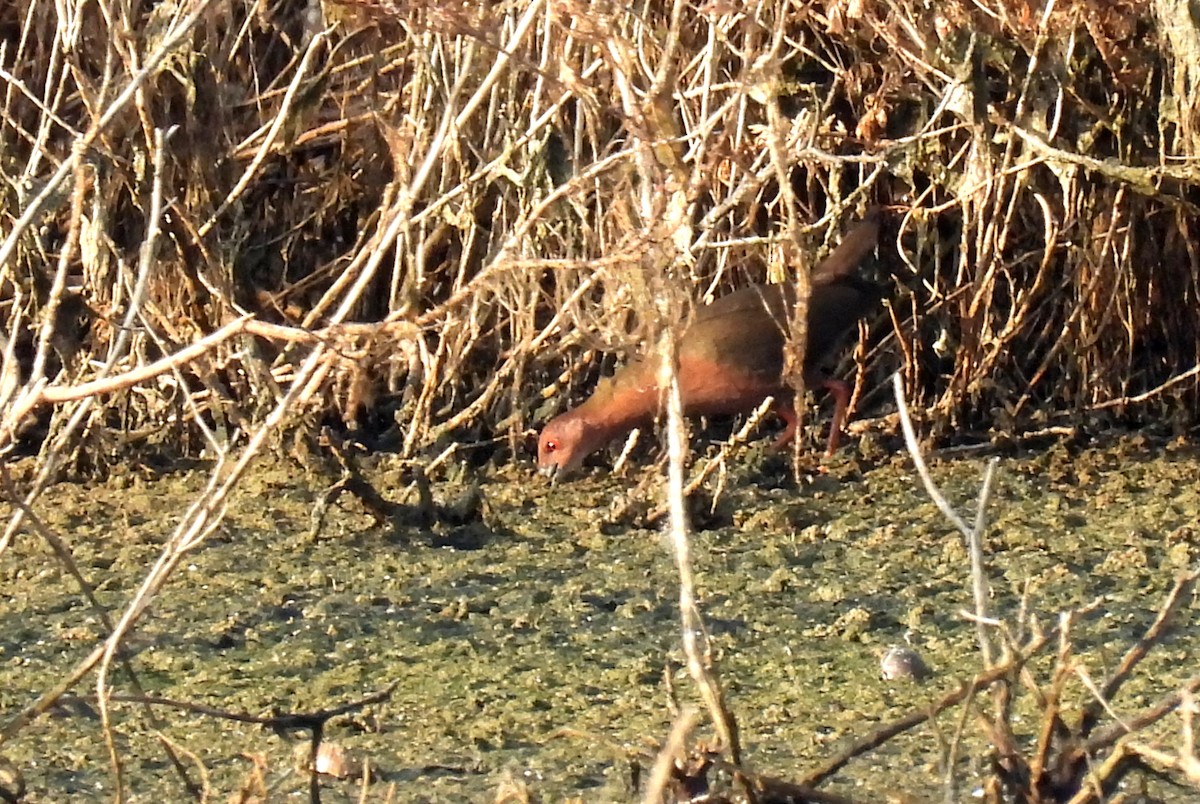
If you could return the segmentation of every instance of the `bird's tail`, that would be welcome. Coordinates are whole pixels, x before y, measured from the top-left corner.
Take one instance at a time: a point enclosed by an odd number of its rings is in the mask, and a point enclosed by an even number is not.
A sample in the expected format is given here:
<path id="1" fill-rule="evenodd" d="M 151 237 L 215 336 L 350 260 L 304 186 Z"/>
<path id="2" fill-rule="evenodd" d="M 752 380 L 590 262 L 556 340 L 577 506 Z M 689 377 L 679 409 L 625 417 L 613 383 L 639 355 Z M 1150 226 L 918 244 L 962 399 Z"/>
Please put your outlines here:
<path id="1" fill-rule="evenodd" d="M 826 259 L 813 269 L 811 276 L 813 282 L 818 283 L 826 282 L 848 276 L 854 273 L 864 258 L 875 249 L 879 237 L 882 213 L 880 207 L 874 206 L 869 209 L 865 217 L 852 228 L 838 246 Z"/>

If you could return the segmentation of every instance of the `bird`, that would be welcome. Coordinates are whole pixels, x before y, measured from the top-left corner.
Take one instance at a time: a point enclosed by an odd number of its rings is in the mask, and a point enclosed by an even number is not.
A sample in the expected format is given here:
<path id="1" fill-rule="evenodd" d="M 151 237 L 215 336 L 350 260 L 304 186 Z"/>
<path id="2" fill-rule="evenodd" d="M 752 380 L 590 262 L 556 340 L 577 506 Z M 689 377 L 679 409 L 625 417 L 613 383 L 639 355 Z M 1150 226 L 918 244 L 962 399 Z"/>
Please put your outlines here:
<path id="1" fill-rule="evenodd" d="M 677 375 L 684 414 L 690 416 L 748 413 L 769 397 L 774 397 L 773 410 L 787 425 L 774 444 L 784 446 L 794 437 L 797 421 L 792 390 L 784 375 L 789 317 L 796 301 L 796 290 L 791 284 L 751 284 L 699 308 L 679 339 Z M 805 388 L 823 388 L 835 398 L 835 410 L 826 454 L 836 452 L 851 392 L 845 382 L 827 376 L 820 366 L 847 333 L 882 298 L 881 288 L 856 276 L 860 263 L 877 245 L 881 215 L 875 207 L 847 235 L 840 245 L 812 271 L 803 372 Z M 538 436 L 538 471 L 553 478 L 564 478 L 578 470 L 586 457 L 634 428 L 652 422 L 660 408 L 659 359 L 655 356 L 626 364 L 611 377 L 602 379 L 591 396 L 578 406 L 550 420 Z"/>

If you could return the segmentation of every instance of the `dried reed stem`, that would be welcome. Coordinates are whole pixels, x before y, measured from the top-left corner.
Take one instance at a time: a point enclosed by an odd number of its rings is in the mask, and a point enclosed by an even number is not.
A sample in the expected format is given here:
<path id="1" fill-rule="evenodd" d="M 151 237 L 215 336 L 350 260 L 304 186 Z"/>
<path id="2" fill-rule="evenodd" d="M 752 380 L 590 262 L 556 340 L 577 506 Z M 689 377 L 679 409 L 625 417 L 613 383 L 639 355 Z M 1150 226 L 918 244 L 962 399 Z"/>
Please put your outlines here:
<path id="1" fill-rule="evenodd" d="M 987 526 L 986 510 L 994 480 L 998 459 L 992 458 L 987 465 L 978 499 L 974 526 L 970 527 L 953 509 L 933 480 L 924 459 L 907 406 L 901 374 L 893 374 L 893 389 L 907 448 L 927 493 L 943 514 L 963 536 L 969 553 L 971 585 L 975 608 L 974 613 L 980 650 L 986 667 L 994 666 L 993 647 L 987 630 L 989 593 L 983 557 L 982 538 Z"/>
<path id="2" fill-rule="evenodd" d="M 682 642 L 689 672 L 698 689 L 725 749 L 734 765 L 740 765 L 741 750 L 736 721 L 725 705 L 723 691 L 712 662 L 705 625 L 697 604 L 691 557 L 689 529 L 684 493 L 684 471 L 687 453 L 686 431 L 677 375 L 675 337 L 665 338 L 660 376 L 667 378 L 667 408 L 668 460 L 667 494 L 669 510 L 667 528 L 679 578 L 679 602 Z"/>

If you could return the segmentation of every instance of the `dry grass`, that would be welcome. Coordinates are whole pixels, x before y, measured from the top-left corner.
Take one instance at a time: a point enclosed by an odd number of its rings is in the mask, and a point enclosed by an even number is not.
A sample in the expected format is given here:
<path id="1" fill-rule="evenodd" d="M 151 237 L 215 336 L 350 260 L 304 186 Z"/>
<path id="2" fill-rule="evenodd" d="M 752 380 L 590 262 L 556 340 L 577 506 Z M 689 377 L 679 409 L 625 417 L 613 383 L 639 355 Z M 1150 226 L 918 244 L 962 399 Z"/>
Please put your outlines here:
<path id="1" fill-rule="evenodd" d="M 97 472 L 143 449 L 214 458 L 213 483 L 183 520 L 140 594 L 73 678 L 113 661 L 116 647 L 181 560 L 219 524 L 228 495 L 257 452 L 291 432 L 308 439 L 331 420 L 373 436 L 385 431 L 405 457 L 472 450 L 474 459 L 510 460 L 524 453 L 530 428 L 596 378 L 603 353 L 635 352 L 692 302 L 751 279 L 802 277 L 855 211 L 880 202 L 892 212 L 880 261 L 898 279 L 889 322 L 876 324 L 858 366 L 868 390 L 897 368 L 935 433 L 992 426 L 1018 432 L 1123 418 L 1194 425 L 1200 348 L 1200 254 L 1195 247 L 1200 39 L 1183 3 L 840 0 L 624 6 L 539 0 L 523 4 L 247 3 L 19 0 L 0 9 L 0 456 L 39 451 L 37 476 L 4 492 L 15 503 L 0 550 L 23 528 L 42 488 L 65 471 Z"/>
<path id="2" fill-rule="evenodd" d="M 306 356 L 323 352 L 287 423 L 305 427 L 330 416 L 375 432 L 396 422 L 399 449 L 414 455 L 444 440 L 500 444 L 500 457 L 516 453 L 555 389 L 554 407 L 597 376 L 594 351 L 630 352 L 686 302 L 751 278 L 781 278 L 839 230 L 848 208 L 879 200 L 894 210 L 883 261 L 906 289 L 895 296 L 890 337 L 866 362 L 874 382 L 898 364 L 913 395 L 941 423 L 1027 428 L 1105 408 L 1145 418 L 1195 410 L 1198 270 L 1192 230 L 1196 145 L 1194 87 L 1186 27 L 1169 28 L 1172 5 L 1111 4 L 1096 14 L 1081 2 L 977 4 L 831 1 L 822 7 L 767 2 L 742 13 L 719 2 L 635 13 L 599 4 L 401 6 L 353 2 L 249 8 L 216 3 L 168 4 L 132 20 L 118 4 L 25 2 L 1 12 L 4 151 L 0 285 L 6 336 L 0 450 L 50 442 L 82 468 L 101 468 L 131 446 L 165 440 L 191 454 L 239 443 L 283 397 Z M 169 356 L 246 315 L 253 323 L 183 361 Z M 104 376 L 114 383 L 95 399 L 62 390 Z"/>

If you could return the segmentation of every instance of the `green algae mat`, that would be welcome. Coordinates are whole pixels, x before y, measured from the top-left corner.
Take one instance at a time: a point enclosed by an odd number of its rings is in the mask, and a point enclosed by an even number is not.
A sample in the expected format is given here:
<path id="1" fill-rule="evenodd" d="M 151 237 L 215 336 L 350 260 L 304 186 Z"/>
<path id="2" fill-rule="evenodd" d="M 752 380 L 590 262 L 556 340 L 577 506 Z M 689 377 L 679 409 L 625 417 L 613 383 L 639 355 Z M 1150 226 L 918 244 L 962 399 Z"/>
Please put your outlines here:
<path id="1" fill-rule="evenodd" d="M 112 735 L 129 801 L 183 801 L 190 795 L 163 746 L 171 745 L 193 783 L 213 800 L 290 800 L 308 795 L 307 732 L 218 717 L 214 713 L 267 717 L 328 710 L 387 690 L 386 699 L 328 719 L 322 738 L 345 755 L 344 777 L 319 776 L 322 801 L 631 801 L 682 705 L 698 702 L 680 647 L 677 576 L 663 536 L 630 511 L 629 491 L 652 470 L 634 467 L 624 478 L 598 473 L 553 488 L 522 465 L 484 473 L 470 494 L 461 482 L 433 483 L 433 499 L 451 513 L 464 498 L 473 504 L 428 523 L 380 522 L 355 497 L 343 493 L 317 517 L 332 481 L 285 461 L 265 460 L 246 478 L 223 524 L 189 558 L 128 640 L 123 656 L 138 675 L 138 692 L 116 664 L 108 676 Z M 799 778 L 872 730 L 935 702 L 981 671 L 963 542 L 923 494 L 906 457 L 898 454 L 869 465 L 844 456 L 796 486 L 773 458 L 751 458 L 732 471 L 718 500 L 697 511 L 693 546 L 698 592 L 713 662 L 739 724 L 746 766 L 778 778 Z M 1067 713 L 1093 699 L 1084 681 L 1104 679 L 1151 623 L 1178 573 L 1197 564 L 1200 455 L 1189 445 L 1130 437 L 1096 448 L 1063 448 L 1001 457 L 985 544 L 993 616 L 1055 626 L 1062 610 L 1095 604 L 1071 629 L 1071 675 L 1061 681 Z M 158 474 L 131 470 L 100 485 L 57 485 L 38 502 L 39 518 L 65 541 L 102 605 L 115 617 L 135 592 L 181 514 L 209 480 L 205 470 Z M 103 625 L 40 537 L 27 531 L 0 558 L 0 712 L 6 722 L 52 687 L 104 639 Z M 851 761 L 820 789 L 863 801 L 943 799 L 948 775 L 965 801 L 976 796 L 993 750 L 974 713 L 992 708 L 981 692 L 967 716 L 956 706 Z M 116 782 L 89 675 L 50 710 L 0 746 L 0 755 L 23 775 L 27 802 L 112 800 Z M 1171 692 L 1197 671 L 1196 602 L 1188 598 L 1177 623 L 1140 664 L 1110 705 L 1116 717 L 1129 717 Z M 933 475 L 954 505 L 972 518 L 985 458 L 943 456 L 932 460 Z M 923 683 L 882 679 L 878 660 L 895 644 L 916 650 L 932 670 Z M 413 502 L 400 461 L 376 455 L 363 468 L 373 488 L 397 502 Z M 1122 788 L 1168 801 L 1191 801 L 1196 793 L 1135 773 Z M 1032 695 L 1014 700 L 1014 729 L 1033 746 L 1039 723 Z M 1165 750 L 1178 750 L 1180 722 L 1172 715 L 1141 736 Z M 1039 684 L 1050 685 L 1059 647 L 1054 645 L 1027 668 Z M 703 717 L 692 739 L 711 740 L 712 727 Z M 186 704 L 145 706 L 144 697 Z"/>

